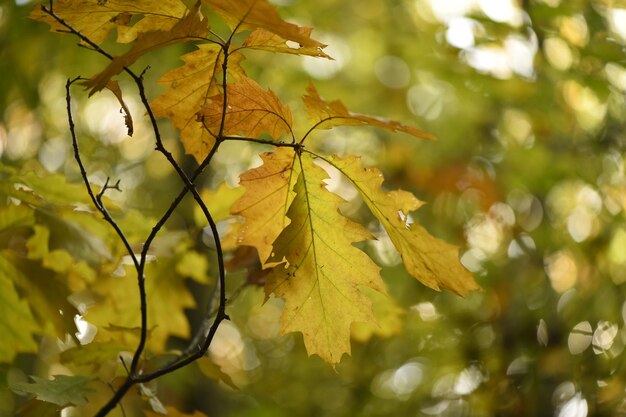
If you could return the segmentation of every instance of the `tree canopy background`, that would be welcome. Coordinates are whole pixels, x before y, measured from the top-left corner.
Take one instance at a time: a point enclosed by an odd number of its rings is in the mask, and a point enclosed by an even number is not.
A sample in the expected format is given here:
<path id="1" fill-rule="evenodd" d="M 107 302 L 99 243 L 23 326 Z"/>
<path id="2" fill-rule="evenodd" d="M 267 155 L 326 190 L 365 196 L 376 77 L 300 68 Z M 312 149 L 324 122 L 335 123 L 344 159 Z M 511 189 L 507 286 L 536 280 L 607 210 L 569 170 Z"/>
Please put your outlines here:
<path id="1" fill-rule="evenodd" d="M 624 160 L 626 105 L 626 3 L 618 1 L 494 0 L 337 1 L 279 1 L 282 16 L 315 29 L 314 36 L 330 46 L 325 51 L 336 60 L 327 62 L 307 58 L 255 55 L 245 69 L 289 103 L 295 103 L 311 78 L 324 96 L 339 98 L 354 111 L 381 115 L 414 124 L 438 136 L 438 142 L 417 142 L 411 137 L 374 130 L 345 128 L 321 141 L 328 152 L 361 154 L 365 163 L 380 165 L 391 188 L 409 189 L 429 204 L 418 211 L 419 221 L 435 235 L 462 246 L 461 258 L 483 289 L 464 298 L 430 290 L 413 280 L 399 279 L 407 273 L 385 235 L 366 248 L 381 267 L 390 292 L 402 303 L 389 312 L 388 339 L 355 331 L 352 356 L 344 358 L 335 371 L 316 357 L 307 358 L 299 335 L 278 336 L 277 318 L 280 306 L 271 302 L 262 305 L 263 293 L 245 273 L 233 278 L 231 290 L 242 287 L 228 310 L 233 322 L 225 323 L 211 350 L 211 359 L 239 390 L 209 380 L 219 371 L 193 366 L 160 379 L 155 393 L 183 410 L 200 409 L 213 416 L 375 416 L 379 415 L 458 416 L 549 416 L 570 417 L 626 415 L 625 322 L 626 240 L 626 182 Z M 65 114 L 64 82 L 70 76 L 93 74 L 103 59 L 76 45 L 76 39 L 50 35 L 47 26 L 25 19 L 33 4 L 5 0 L 0 6 L 0 152 L 3 187 L 12 187 L 15 175 L 56 173 L 79 185 Z M 113 96 L 75 99 L 94 182 L 103 181 L 111 171 L 121 180 L 124 192 L 111 195 L 119 205 L 156 215 L 170 201 L 163 189 L 179 188 L 179 180 L 161 159 L 149 156 L 154 144 L 139 120 L 134 139 L 125 139 L 123 119 Z M 38 341 L 37 354 L 19 354 L 12 363 L 0 364 L 0 415 L 11 416 L 26 400 L 10 388 L 27 380 L 27 375 L 49 376 L 71 373 L 63 354 L 70 342 L 46 335 Z M 237 143 L 221 150 L 206 188 L 215 187 L 222 178 L 235 185 L 239 174 L 255 162 L 260 148 Z M 153 97 L 160 92 L 153 81 L 178 64 L 181 50 L 175 46 L 141 60 L 138 66 L 151 65 L 146 77 Z M 191 204 L 173 217 L 169 230 L 182 230 L 197 223 Z M 44 265 L 30 271 L 41 278 L 42 296 L 67 298 L 46 292 L 46 279 L 63 272 Z M 210 244 L 200 236 L 194 247 L 177 247 L 182 265 L 185 255 L 211 252 Z M 91 248 L 77 247 L 73 254 L 95 264 L 104 255 L 96 242 Z M 33 240 L 32 236 L 0 235 L 2 248 Z M 66 245 L 72 234 L 50 239 L 50 250 Z M 164 140 L 183 153 L 172 128 Z M 59 184 L 59 200 L 79 189 Z M 76 321 L 83 337 L 93 331 L 85 321 Z M 187 281 L 188 298 L 194 295 L 195 282 Z M 139 102 L 127 99 L 132 111 L 139 109 Z M 191 298 L 178 301 L 185 306 L 194 305 Z M 97 365 L 84 360 L 83 371 Z"/>

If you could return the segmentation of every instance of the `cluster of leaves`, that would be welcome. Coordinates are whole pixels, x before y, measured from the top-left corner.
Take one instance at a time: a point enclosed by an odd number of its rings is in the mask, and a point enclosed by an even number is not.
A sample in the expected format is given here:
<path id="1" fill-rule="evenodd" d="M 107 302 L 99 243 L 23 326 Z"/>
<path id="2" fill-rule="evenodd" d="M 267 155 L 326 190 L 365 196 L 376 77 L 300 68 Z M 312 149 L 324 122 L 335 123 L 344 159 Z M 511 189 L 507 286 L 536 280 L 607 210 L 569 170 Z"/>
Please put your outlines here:
<path id="1" fill-rule="evenodd" d="M 120 101 L 130 136 L 133 132 L 133 121 L 115 77 L 124 71 L 133 79 L 153 129 L 157 147 L 180 176 L 184 187 L 161 218 L 153 220 L 135 211 L 124 210 L 106 198 L 106 193 L 120 185 L 91 186 L 82 161 L 72 117 L 70 87 L 76 80 L 67 83 L 67 108 L 75 155 L 88 193 L 58 176 L 41 177 L 7 170 L 2 173 L 3 192 L 12 199 L 3 201 L 0 234 L 12 237 L 0 249 L 3 321 L 0 325 L 8 339 L 0 351 L 0 362 L 12 361 L 17 353 L 37 351 L 34 335 L 62 336 L 74 333 L 77 313 L 99 328 L 93 342 L 65 350 L 60 358 L 74 373 L 96 373 L 101 382 L 109 383 L 115 393 L 96 415 L 107 415 L 136 384 L 155 412 L 166 410 L 145 383 L 204 357 L 221 321 L 227 319 L 224 252 L 244 245 L 255 248 L 264 271 L 265 296 L 284 299 L 280 332 L 301 332 L 308 354 L 316 354 L 334 367 L 349 350 L 352 323 L 368 323 L 375 328 L 385 318 L 377 316 L 373 303 L 390 304 L 378 266 L 354 244 L 375 238 L 365 227 L 342 214 L 343 199 L 327 189 L 328 170 L 340 174 L 353 186 L 401 255 L 408 272 L 429 287 L 464 295 L 479 287 L 458 261 L 458 248 L 435 238 L 409 216 L 423 204 L 406 190 L 384 191 L 381 171 L 363 166 L 358 156 L 327 155 L 316 152 L 313 131 L 340 126 L 371 126 L 433 140 L 430 134 L 399 123 L 349 111 L 340 101 L 326 101 L 310 84 L 302 101 L 312 125 L 299 137 L 294 129 L 291 110 L 274 94 L 247 76 L 241 64 L 248 49 L 332 59 L 322 51 L 325 45 L 311 38 L 312 29 L 285 22 L 266 0 L 202 0 L 189 7 L 179 0 L 62 0 L 35 8 L 30 17 L 49 24 L 54 31 L 68 32 L 80 38 L 82 45 L 110 59 L 103 71 L 79 82 L 93 94 L 109 88 Z M 215 223 L 214 201 L 202 197 L 194 184 L 210 163 L 221 143 L 241 141 L 272 145 L 275 150 L 261 155 L 264 164 L 241 175 L 242 192 L 235 194 L 229 212 L 237 220 L 222 245 Z M 84 399 L 104 389 L 87 377 L 58 377 L 51 381 L 36 379 L 31 384 L 16 383 L 12 389 L 38 397 L 22 409 L 22 415 L 36 415 L 44 407 L 84 406 L 93 411 L 100 406 Z M 217 254 L 218 283 L 208 279 L 206 257 L 193 249 L 193 241 L 165 230 L 164 225 L 187 193 L 191 193 L 213 232 Z M 182 56 L 183 65 L 164 74 L 159 81 L 166 91 L 151 101 L 146 97 L 142 73 L 138 75 L 129 67 L 148 52 L 177 43 L 193 43 L 196 49 Z M 185 284 L 185 277 L 218 290 L 219 306 L 207 308 L 207 324 L 193 336 L 183 309 L 197 307 Z M 169 119 L 178 132 L 185 149 L 200 165 L 191 175 L 185 173 L 161 140 L 157 117 Z M 168 337 L 192 338 L 189 347 L 163 366 Z M 118 43 L 129 43 L 127 51 L 115 57 L 101 46 L 115 29 Z M 220 35 L 207 24 L 217 14 L 230 29 L 227 36 Z M 124 351 L 134 352 L 129 365 L 120 370 L 116 359 Z M 55 272 L 55 282 L 38 282 L 41 268 Z M 133 302 L 128 296 L 139 289 Z"/>

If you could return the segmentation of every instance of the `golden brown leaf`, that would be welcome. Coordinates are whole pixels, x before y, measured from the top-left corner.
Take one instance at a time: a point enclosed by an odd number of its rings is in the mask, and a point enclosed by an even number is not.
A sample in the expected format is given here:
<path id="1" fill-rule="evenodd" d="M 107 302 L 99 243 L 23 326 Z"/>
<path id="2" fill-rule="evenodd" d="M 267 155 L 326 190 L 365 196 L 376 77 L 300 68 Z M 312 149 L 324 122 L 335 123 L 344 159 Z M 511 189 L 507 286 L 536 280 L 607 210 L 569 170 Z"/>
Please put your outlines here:
<path id="1" fill-rule="evenodd" d="M 111 78 L 119 73 L 132 64 L 143 55 L 155 49 L 179 42 L 205 36 L 208 30 L 206 19 L 203 19 L 198 7 L 194 7 L 185 17 L 181 19 L 172 27 L 168 30 L 162 31 L 161 30 L 145 33 L 139 36 L 129 51 L 120 56 L 114 58 L 107 67 L 103 71 L 92 78 L 84 82 L 85 87 L 90 90 L 90 95 L 103 89 Z"/>
<path id="2" fill-rule="evenodd" d="M 400 254 L 409 273 L 424 284 L 436 290 L 444 288 L 460 295 L 466 295 L 471 291 L 480 289 L 471 273 L 464 268 L 458 259 L 458 248 L 432 236 L 423 227 L 416 223 L 410 224 L 408 217 L 410 213 L 420 207 L 422 203 L 410 193 L 400 190 L 388 192 L 382 191 L 383 176 L 377 168 L 362 168 L 359 157 L 351 157 L 341 158 L 333 156 L 324 159 L 347 177 L 357 189 L 366 204 L 385 229 L 394 245 Z"/>
<path id="3" fill-rule="evenodd" d="M 289 222 L 286 213 L 294 197 L 292 189 L 300 169 L 299 165 L 294 165 L 295 152 L 289 148 L 278 148 L 275 152 L 261 154 L 264 163 L 260 167 L 252 169 L 241 175 L 240 183 L 246 190 L 243 196 L 235 202 L 231 208 L 231 214 L 244 216 L 244 223 L 236 230 L 237 236 L 236 240 L 239 245 L 253 246 L 257 249 L 261 263 L 266 267 L 270 265 L 266 263 L 272 252 L 272 245 L 274 241 Z"/>
<path id="4" fill-rule="evenodd" d="M 310 30 L 285 21 L 279 15 L 275 7 L 266 0 L 240 0 L 236 1 L 228 0 L 201 0 L 208 6 L 221 16 L 232 28 L 237 28 L 237 30 L 254 30 L 259 28 L 264 29 L 286 40 L 296 42 L 302 47 L 322 49 L 327 45 L 310 38 Z"/>
<path id="5" fill-rule="evenodd" d="M 187 8 L 181 0 L 109 0 L 105 2 L 90 0 L 60 0 L 53 3 L 53 12 L 76 30 L 97 44 L 102 43 L 112 30 L 117 27 L 118 33 L 118 42 L 126 43 L 132 41 L 141 33 L 158 30 L 166 31 L 172 28 L 185 15 Z M 30 14 L 30 18 L 50 24 L 52 31 L 68 30 L 42 9 L 38 4 Z M 141 16 L 140 20 L 133 25 L 129 23 L 134 16 Z"/>
<path id="6" fill-rule="evenodd" d="M 211 135 L 197 119 L 196 113 L 208 102 L 209 97 L 218 94 L 223 56 L 221 46 L 214 44 L 198 44 L 198 49 L 181 57 L 185 64 L 166 73 L 157 82 L 168 90 L 150 103 L 156 116 L 169 118 L 178 130 L 186 152 L 191 155 L 200 163 L 207 155 L 215 142 L 215 138 Z M 234 53 L 229 56 L 228 78 L 235 81 L 243 77 L 243 71 L 239 64 L 243 58 L 242 54 Z"/>
<path id="7" fill-rule="evenodd" d="M 242 134 L 243 136 L 255 138 L 266 131 L 272 138 L 277 139 L 284 134 L 291 133 L 292 116 L 290 111 L 271 90 L 265 91 L 253 80 L 247 77 L 242 77 L 237 83 L 229 84 L 227 92 L 228 97 L 226 114 L 224 120 L 224 135 L 233 135 Z M 219 94 L 210 98 L 205 106 L 198 114 L 205 124 L 214 135 L 218 134 L 222 121 L 224 94 Z"/>
<path id="8" fill-rule="evenodd" d="M 296 195 L 287 213 L 291 223 L 283 230 L 274 243 L 274 253 L 269 261 L 278 262 L 285 260 L 287 264 L 275 266 L 268 276 L 265 288 L 267 296 L 273 294 L 284 299 L 285 304 L 281 319 L 281 332 L 302 332 L 308 355 L 316 354 L 332 365 L 338 363 L 344 353 L 350 353 L 350 329 L 354 322 L 376 323 L 370 299 L 361 289 L 369 288 L 384 295 L 385 289 L 379 274 L 380 269 L 365 253 L 353 246 L 355 242 L 372 239 L 372 235 L 363 227 L 340 214 L 339 207 L 346 201 L 327 190 L 324 181 L 327 177 L 325 171 L 315 164 L 311 154 L 298 155 L 297 165 L 301 165 L 301 170 L 294 188 Z"/>
<path id="9" fill-rule="evenodd" d="M 278 53 L 283 53 L 299 55 L 306 55 L 326 58 L 332 60 L 331 57 L 322 51 L 322 47 L 316 46 L 303 46 L 299 44 L 297 47 L 289 45 L 286 39 L 267 30 L 260 28 L 250 34 L 243 43 L 242 48 L 262 50 Z M 299 27 L 298 30 L 304 36 L 310 37 L 313 28 L 303 27 Z"/>
<path id="10" fill-rule="evenodd" d="M 410 126 L 403 125 L 399 122 L 356 113 L 350 112 L 340 100 L 329 101 L 325 101 L 319 94 L 313 85 L 309 84 L 307 88 L 307 95 L 303 96 L 303 99 L 308 115 L 317 124 L 311 129 L 326 129 L 336 126 L 352 125 L 361 126 L 374 126 L 385 129 L 392 132 L 403 132 L 422 139 L 431 140 L 436 140 L 435 136 L 429 133 Z"/>

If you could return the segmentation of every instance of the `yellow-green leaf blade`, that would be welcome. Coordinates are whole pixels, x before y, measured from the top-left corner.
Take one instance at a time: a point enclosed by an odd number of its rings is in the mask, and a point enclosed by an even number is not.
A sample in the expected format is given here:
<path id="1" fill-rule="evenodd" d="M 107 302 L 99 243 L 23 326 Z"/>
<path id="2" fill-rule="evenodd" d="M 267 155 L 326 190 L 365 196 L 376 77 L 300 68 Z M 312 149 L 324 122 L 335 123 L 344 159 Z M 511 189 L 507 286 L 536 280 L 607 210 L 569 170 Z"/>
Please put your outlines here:
<path id="1" fill-rule="evenodd" d="M 33 335 L 41 330 L 39 325 L 36 322 L 26 301 L 19 297 L 10 276 L 21 273 L 13 267 L 7 259 L 0 255 L 0 318 L 0 334 L 2 334 L 2 343 L 0 343 L 0 363 L 12 362 L 18 352 L 36 352 L 38 347 L 37 343 L 33 340 Z"/>
<path id="2" fill-rule="evenodd" d="M 179 236 L 174 234 L 164 236 L 155 242 L 152 253 L 157 259 L 146 264 L 145 273 L 145 289 L 148 302 L 148 348 L 155 352 L 162 352 L 169 336 L 176 336 L 182 338 L 189 338 L 191 330 L 184 310 L 196 307 L 195 301 L 186 284 L 184 275 L 189 271 L 180 270 L 179 264 L 189 252 L 189 242 L 179 242 Z M 117 276 L 102 277 L 92 287 L 96 302 L 84 314 L 85 320 L 99 327 L 95 342 L 117 341 L 132 346 L 136 343 L 138 332 L 131 331 L 140 327 L 141 319 L 136 271 L 131 265 L 125 265 L 124 272 L 118 271 Z M 194 277 L 206 282 L 205 273 Z M 122 328 L 129 331 L 118 331 Z"/>
<path id="3" fill-rule="evenodd" d="M 354 185 L 371 211 L 379 220 L 387 232 L 394 245 L 399 252 L 409 273 L 424 284 L 436 290 L 444 288 L 460 295 L 464 295 L 479 288 L 470 272 L 466 270 L 458 260 L 458 248 L 432 236 L 423 227 L 416 223 L 408 224 L 406 220 L 410 212 L 420 207 L 422 203 L 410 193 L 400 190 L 388 192 L 382 191 L 383 176 L 377 168 L 362 168 L 359 157 L 351 157 L 341 158 L 334 156 L 326 160 L 345 175 Z"/>
<path id="4" fill-rule="evenodd" d="M 370 299 L 359 287 L 369 287 L 382 293 L 385 289 L 379 274 L 379 269 L 365 253 L 354 247 L 352 243 L 372 238 L 368 231 L 340 214 L 339 209 L 344 200 L 327 190 L 323 181 L 328 176 L 321 168 L 313 163 L 312 157 L 307 153 L 298 158 L 303 168 L 294 187 L 296 194 L 287 214 L 291 222 L 278 237 L 274 244 L 274 254 L 269 260 L 277 262 L 286 259 L 287 265 L 276 266 L 267 277 L 266 295 L 273 293 L 286 301 L 281 320 L 281 332 L 301 332 L 309 355 L 316 354 L 332 365 L 339 362 L 344 353 L 350 353 L 350 330 L 353 322 L 375 322 Z"/>
<path id="5" fill-rule="evenodd" d="M 18 383 L 12 384 L 11 388 L 18 391 L 35 394 L 37 399 L 43 401 L 53 403 L 61 406 L 76 405 L 78 406 L 88 404 L 85 395 L 95 390 L 88 387 L 87 383 L 93 380 L 95 377 L 55 375 L 52 380 L 48 380 L 34 376 L 31 376 L 33 383 Z"/>

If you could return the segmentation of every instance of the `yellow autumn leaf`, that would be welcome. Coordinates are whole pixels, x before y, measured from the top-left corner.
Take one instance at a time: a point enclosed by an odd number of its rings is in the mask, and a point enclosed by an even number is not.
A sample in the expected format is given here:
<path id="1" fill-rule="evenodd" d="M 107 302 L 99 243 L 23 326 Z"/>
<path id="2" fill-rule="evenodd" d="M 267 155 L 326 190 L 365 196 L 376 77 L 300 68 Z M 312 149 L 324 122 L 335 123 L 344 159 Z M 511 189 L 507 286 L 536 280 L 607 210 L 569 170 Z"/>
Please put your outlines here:
<path id="1" fill-rule="evenodd" d="M 296 165 L 301 165 L 301 170 L 294 188 L 296 195 L 286 215 L 292 220 L 274 242 L 274 253 L 269 261 L 278 262 L 285 260 L 285 264 L 274 267 L 268 276 L 265 288 L 266 295 L 274 294 L 286 301 L 281 318 L 281 333 L 301 332 L 309 355 L 316 354 L 332 365 L 337 364 L 344 353 L 350 354 L 350 333 L 352 324 L 356 322 L 376 323 L 370 299 L 363 291 L 362 287 L 368 287 L 381 293 L 385 291 L 378 267 L 365 253 L 353 246 L 355 242 L 372 239 L 371 234 L 363 227 L 340 214 L 339 209 L 344 200 L 326 189 L 324 181 L 327 177 L 325 171 L 315 164 L 312 155 L 305 153 L 297 156 Z"/>
<path id="2" fill-rule="evenodd" d="M 434 135 L 411 126 L 404 125 L 396 121 L 370 116 L 358 113 L 350 112 L 341 101 L 337 100 L 331 101 L 327 101 L 322 98 L 317 91 L 311 82 L 306 89 L 307 95 L 303 96 L 303 100 L 309 117 L 315 124 L 311 130 L 316 129 L 327 129 L 336 126 L 356 125 L 357 126 L 375 126 L 393 132 L 403 132 L 418 138 L 429 140 L 436 140 Z"/>
<path id="3" fill-rule="evenodd" d="M 228 0 L 202 0 L 202 2 L 212 9 L 224 19 L 231 27 L 240 30 L 254 30 L 259 28 L 264 29 L 286 40 L 296 42 L 302 47 L 322 49 L 327 45 L 310 38 L 310 30 L 305 30 L 297 25 L 287 22 L 280 17 L 275 7 L 266 0 L 240 0 L 236 1 Z"/>
<path id="4" fill-rule="evenodd" d="M 202 44 L 197 46 L 198 49 L 186 54 L 181 57 L 185 64 L 166 73 L 157 81 L 160 85 L 166 88 L 166 92 L 156 98 L 151 104 L 155 116 L 169 118 L 173 124 L 180 132 L 180 137 L 186 152 L 194 157 L 199 164 L 206 156 L 215 143 L 215 138 L 207 130 L 198 119 L 196 113 L 207 104 L 209 98 L 219 93 L 220 89 L 220 77 L 222 71 L 223 55 L 221 46 L 214 44 Z M 234 82 L 244 75 L 239 63 L 243 60 L 242 54 L 234 53 L 229 56 L 228 67 L 228 78 Z"/>
<path id="5" fill-rule="evenodd" d="M 148 346 L 154 352 L 162 352 L 169 336 L 176 336 L 184 339 L 190 336 L 191 329 L 184 310 L 194 308 L 196 304 L 185 282 L 185 277 L 178 273 L 180 263 L 188 252 L 188 247 L 182 243 L 178 248 L 165 248 L 171 255 L 156 253 L 159 259 L 146 264 L 145 273 L 146 298 L 148 302 L 148 327 L 150 331 Z M 126 265 L 116 273 L 123 276 L 102 277 L 90 288 L 96 295 L 94 305 L 86 311 L 85 320 L 97 326 L 96 342 L 115 341 L 133 346 L 138 339 L 138 332 L 127 331 L 121 332 L 120 329 L 140 329 L 140 314 L 136 272 L 132 265 Z M 205 277 L 196 277 L 203 281 Z"/>
<path id="6" fill-rule="evenodd" d="M 290 109 L 282 103 L 275 93 L 270 90 L 265 90 L 253 80 L 247 77 L 242 77 L 237 83 L 229 84 L 227 92 L 228 97 L 226 113 L 224 119 L 224 135 L 239 135 L 255 138 L 266 131 L 273 139 L 278 139 L 281 135 L 291 133 L 292 117 Z M 206 127 L 216 135 L 221 127 L 223 111 L 224 93 L 212 96 L 198 114 Z"/>
<path id="7" fill-rule="evenodd" d="M 372 309 L 378 323 L 354 323 L 351 329 L 351 336 L 353 340 L 361 342 L 366 342 L 376 335 L 383 338 L 398 335 L 402 332 L 404 323 L 405 310 L 399 306 L 395 300 L 388 296 L 372 289 L 366 287 L 362 289 L 372 302 Z"/>
<path id="8" fill-rule="evenodd" d="M 323 46 L 314 46 L 290 45 L 286 39 L 265 29 L 259 28 L 251 33 L 241 46 L 242 48 L 268 51 L 270 52 L 313 56 L 326 58 L 332 60 L 331 57 L 322 51 Z M 304 36 L 310 37 L 313 28 L 303 27 L 296 29 Z"/>
<path id="9" fill-rule="evenodd" d="M 76 328 L 74 321 L 74 315 L 78 313 L 77 309 L 68 301 L 71 291 L 67 283 L 67 277 L 63 274 L 56 274 L 52 271 L 45 269 L 40 262 L 27 259 L 14 251 L 3 249 L 0 253 L 0 274 L 11 281 L 22 294 L 28 294 L 28 305 L 36 322 L 42 324 L 42 332 L 50 336 L 57 337 L 75 332 Z"/>
<path id="10" fill-rule="evenodd" d="M 14 276 L 21 273 L 6 259 L 0 254 L 0 314 L 3 319 L 0 323 L 0 331 L 3 336 L 3 341 L 0 345 L 0 363 L 12 362 L 18 353 L 25 352 L 33 353 L 37 351 L 38 346 L 33 337 L 35 333 L 39 333 L 41 329 L 39 325 L 35 320 L 28 304 L 25 299 L 21 298 L 16 290 L 14 283 L 15 279 Z"/>
<path id="11" fill-rule="evenodd" d="M 167 30 L 157 30 L 141 34 L 133 44 L 130 50 L 123 54 L 114 58 L 104 70 L 90 79 L 82 83 L 90 91 L 89 95 L 92 95 L 105 87 L 110 79 L 138 60 L 143 55 L 155 49 L 176 43 L 199 38 L 205 36 L 208 31 L 208 26 L 199 9 L 199 5 L 196 5 L 188 14 L 181 19 L 173 26 Z"/>
<path id="12" fill-rule="evenodd" d="M 102 43 L 113 29 L 117 27 L 118 35 L 117 41 L 123 43 L 132 42 L 138 34 L 156 30 L 166 31 L 172 28 L 185 14 L 188 9 L 181 0 L 109 0 L 105 1 L 85 0 L 60 0 L 53 3 L 53 12 L 76 30 L 84 35 L 96 44 Z M 31 19 L 51 24 L 51 31 L 68 30 L 47 13 L 42 10 L 41 5 L 37 5 L 29 15 Z M 131 19 L 137 22 L 130 25 Z"/>
<path id="13" fill-rule="evenodd" d="M 409 192 L 399 190 L 388 192 L 382 191 L 383 176 L 377 168 L 363 168 L 359 158 L 354 156 L 343 158 L 333 156 L 324 159 L 346 176 L 355 187 L 373 214 L 382 224 L 399 253 L 409 273 L 427 286 L 436 290 L 443 288 L 460 295 L 466 295 L 470 292 L 479 288 L 471 273 L 463 267 L 458 258 L 458 248 L 432 236 L 423 227 L 416 223 L 410 224 L 408 218 L 410 212 L 416 210 L 423 204 Z"/>
<path id="14" fill-rule="evenodd" d="M 263 162 L 262 166 L 249 170 L 240 176 L 240 185 L 245 188 L 245 193 L 231 206 L 231 213 L 245 218 L 243 224 L 235 230 L 237 244 L 255 247 L 258 252 L 262 265 L 268 266 L 267 261 L 272 252 L 272 245 L 274 241 L 289 222 L 286 213 L 294 197 L 292 188 L 299 173 L 300 168 L 298 164 L 294 164 L 295 153 L 292 149 L 282 147 L 271 153 L 265 153 L 261 155 Z"/>
<path id="15" fill-rule="evenodd" d="M 205 188 L 200 191 L 200 195 L 202 200 L 205 204 L 212 216 L 215 222 L 221 221 L 231 216 L 230 209 L 233 204 L 243 195 L 244 190 L 240 187 L 231 188 L 226 182 L 222 182 L 214 189 Z M 193 210 L 193 215 L 194 223 L 200 227 L 206 227 L 208 222 L 201 208 L 196 205 Z"/>

